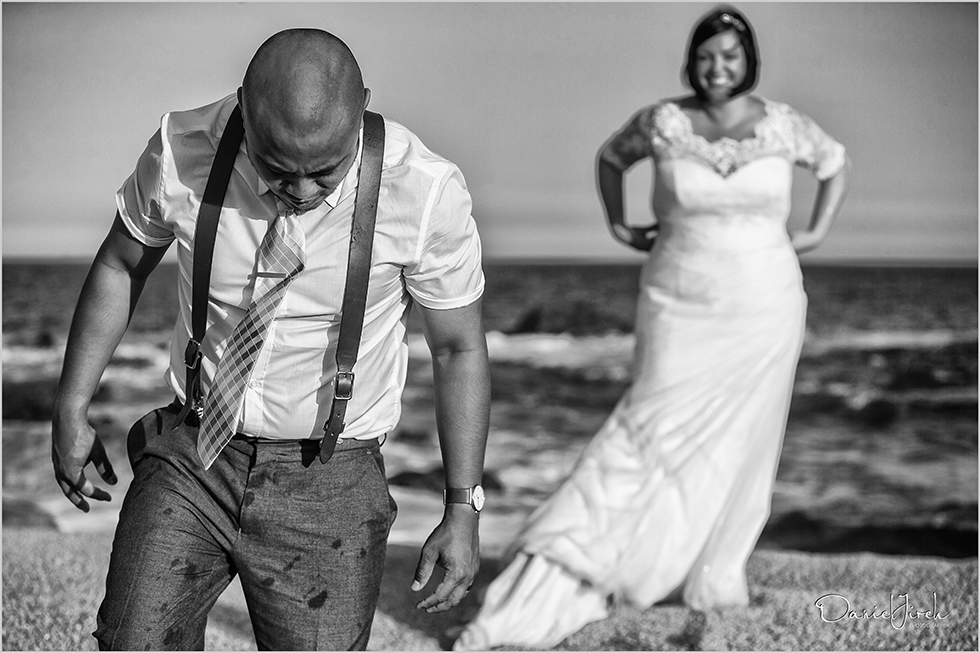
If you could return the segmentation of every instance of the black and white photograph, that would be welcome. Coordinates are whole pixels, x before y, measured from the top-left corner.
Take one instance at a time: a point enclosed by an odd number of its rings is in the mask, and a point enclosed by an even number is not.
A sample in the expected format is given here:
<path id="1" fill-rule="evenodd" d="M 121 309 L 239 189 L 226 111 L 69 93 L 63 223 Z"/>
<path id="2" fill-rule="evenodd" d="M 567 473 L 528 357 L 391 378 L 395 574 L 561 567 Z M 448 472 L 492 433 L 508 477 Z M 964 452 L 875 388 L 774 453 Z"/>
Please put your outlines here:
<path id="1" fill-rule="evenodd" d="M 6 650 L 589 650 L 978 650 L 978 4 L 970 2 L 4 2 L 2 14 L 2 649 Z"/>

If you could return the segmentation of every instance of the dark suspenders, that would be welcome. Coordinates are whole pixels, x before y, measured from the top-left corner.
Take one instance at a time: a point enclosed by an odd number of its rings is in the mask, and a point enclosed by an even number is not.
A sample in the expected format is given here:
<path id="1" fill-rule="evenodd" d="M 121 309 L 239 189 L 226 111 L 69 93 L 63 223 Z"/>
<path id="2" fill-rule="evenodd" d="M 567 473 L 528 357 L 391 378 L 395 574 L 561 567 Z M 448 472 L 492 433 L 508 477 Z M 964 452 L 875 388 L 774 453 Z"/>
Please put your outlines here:
<path id="1" fill-rule="evenodd" d="M 344 429 L 347 404 L 352 397 L 354 378 L 353 367 L 356 362 L 364 316 L 380 184 L 384 142 L 384 122 L 381 114 L 365 111 L 362 154 L 351 229 L 350 248 L 336 356 L 337 374 L 334 380 L 334 395 L 329 417 L 323 426 L 324 434 L 321 445 L 320 460 L 325 463 L 332 455 L 339 435 Z M 201 356 L 200 348 L 206 329 L 211 263 L 218 220 L 227 187 L 244 131 L 240 107 L 236 105 L 225 127 L 212 166 L 199 213 L 194 242 L 192 296 L 192 334 L 185 351 L 186 380 L 185 387 L 186 401 L 179 418 L 184 419 L 192 405 L 200 418 L 203 406 L 200 384 Z"/>
<path id="2" fill-rule="evenodd" d="M 320 462 L 326 462 L 332 454 L 339 435 L 345 427 L 345 415 L 348 402 L 352 398 L 354 379 L 353 367 L 357 358 L 365 310 L 380 186 L 385 133 L 383 118 L 380 114 L 364 111 L 364 140 L 351 230 L 349 254 L 340 329 L 336 352 L 337 375 L 334 380 L 334 396 L 329 419 L 323 424 L 324 433 L 320 454 Z"/>
<path id="3" fill-rule="evenodd" d="M 185 350 L 185 402 L 178 421 L 182 421 L 193 406 L 199 420 L 204 409 L 200 385 L 201 345 L 203 341 L 207 325 L 208 301 L 212 258 L 220 212 L 244 131 L 240 106 L 236 105 L 227 122 L 213 162 L 199 211 L 194 240 L 192 290 L 192 333 Z"/>

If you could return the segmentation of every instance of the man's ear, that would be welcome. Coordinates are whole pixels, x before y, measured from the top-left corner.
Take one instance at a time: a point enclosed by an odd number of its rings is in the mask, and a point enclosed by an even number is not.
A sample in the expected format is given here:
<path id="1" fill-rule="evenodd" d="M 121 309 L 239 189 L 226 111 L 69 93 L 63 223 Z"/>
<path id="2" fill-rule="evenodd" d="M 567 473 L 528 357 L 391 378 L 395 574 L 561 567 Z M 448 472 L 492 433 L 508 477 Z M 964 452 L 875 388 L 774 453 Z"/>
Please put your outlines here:
<path id="1" fill-rule="evenodd" d="M 242 88 L 240 85 L 237 90 L 237 98 L 239 105 L 240 107 L 242 103 L 242 97 L 243 95 Z"/>
<path id="2" fill-rule="evenodd" d="M 364 102 L 363 109 L 366 110 L 369 104 L 371 96 L 371 90 L 365 87 L 364 92 Z"/>

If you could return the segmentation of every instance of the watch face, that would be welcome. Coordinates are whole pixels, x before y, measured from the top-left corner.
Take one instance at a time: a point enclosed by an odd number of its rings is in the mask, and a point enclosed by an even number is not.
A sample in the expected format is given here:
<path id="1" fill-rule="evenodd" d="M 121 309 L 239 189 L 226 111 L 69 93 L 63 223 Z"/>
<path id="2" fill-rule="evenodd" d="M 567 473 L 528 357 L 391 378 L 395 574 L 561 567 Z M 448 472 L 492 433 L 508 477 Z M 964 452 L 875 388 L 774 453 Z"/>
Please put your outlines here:
<path id="1" fill-rule="evenodd" d="M 473 507 L 477 512 L 483 509 L 485 499 L 484 492 L 482 486 L 478 485 L 473 488 L 472 497 L 472 503 Z"/>

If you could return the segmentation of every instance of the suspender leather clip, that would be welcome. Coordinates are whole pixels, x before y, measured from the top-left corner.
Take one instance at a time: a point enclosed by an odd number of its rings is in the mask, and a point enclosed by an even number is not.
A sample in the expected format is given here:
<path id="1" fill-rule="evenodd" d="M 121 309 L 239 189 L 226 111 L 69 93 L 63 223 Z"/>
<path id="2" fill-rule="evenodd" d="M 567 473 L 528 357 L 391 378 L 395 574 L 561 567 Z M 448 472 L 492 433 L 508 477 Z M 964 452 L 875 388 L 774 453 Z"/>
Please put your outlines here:
<path id="1" fill-rule="evenodd" d="M 336 376 L 334 382 L 334 398 L 348 401 L 352 398 L 354 379 L 354 373 L 350 372 L 339 372 Z"/>
<path id="2" fill-rule="evenodd" d="M 201 400 L 200 379 L 202 354 L 200 350 L 200 343 L 190 337 L 185 352 L 185 365 L 186 369 L 185 384 L 185 397 L 184 404 L 178 415 L 178 422 L 183 423 L 190 411 L 193 410 L 198 419 L 198 424 L 203 416 L 203 404 Z"/>
<path id="3" fill-rule="evenodd" d="M 202 356 L 200 349 L 200 343 L 192 338 L 190 338 L 185 349 L 185 366 L 190 370 L 197 370 L 200 364 Z"/>

